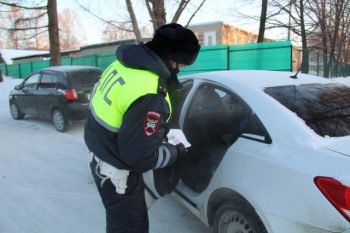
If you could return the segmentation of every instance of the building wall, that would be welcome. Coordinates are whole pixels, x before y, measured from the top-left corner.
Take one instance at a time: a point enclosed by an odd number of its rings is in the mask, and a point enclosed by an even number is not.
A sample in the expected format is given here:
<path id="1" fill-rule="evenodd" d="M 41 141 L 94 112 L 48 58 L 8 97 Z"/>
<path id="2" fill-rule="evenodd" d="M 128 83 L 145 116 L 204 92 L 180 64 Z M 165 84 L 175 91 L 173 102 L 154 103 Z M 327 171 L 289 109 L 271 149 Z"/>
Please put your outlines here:
<path id="1" fill-rule="evenodd" d="M 224 23 L 220 21 L 209 23 L 204 24 L 192 25 L 188 27 L 194 31 L 201 45 L 232 45 L 249 44 L 257 42 L 258 35 Z M 263 41 L 274 41 L 267 38 Z"/>
<path id="2" fill-rule="evenodd" d="M 293 71 L 297 71 L 300 68 L 302 60 L 302 52 L 301 48 L 295 47 L 293 47 L 292 54 L 292 69 Z"/>
<path id="3" fill-rule="evenodd" d="M 213 45 L 222 44 L 222 37 L 220 28 L 223 23 L 218 21 L 219 22 L 216 22 L 204 24 L 190 25 L 189 28 L 190 29 L 194 32 L 198 39 L 200 44 L 203 45 Z"/>

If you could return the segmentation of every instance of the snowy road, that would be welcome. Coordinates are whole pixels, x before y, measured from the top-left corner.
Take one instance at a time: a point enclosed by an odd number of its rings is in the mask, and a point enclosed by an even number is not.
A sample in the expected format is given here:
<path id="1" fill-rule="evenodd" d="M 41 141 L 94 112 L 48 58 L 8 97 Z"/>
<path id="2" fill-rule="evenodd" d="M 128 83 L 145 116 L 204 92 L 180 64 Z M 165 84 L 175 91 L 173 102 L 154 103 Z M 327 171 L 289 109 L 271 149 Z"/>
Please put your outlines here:
<path id="1" fill-rule="evenodd" d="M 94 184 L 88 184 L 88 175 L 86 154 L 86 149 L 83 142 L 83 122 L 74 123 L 71 130 L 66 133 L 60 133 L 56 131 L 50 122 L 40 120 L 27 117 L 23 120 L 16 121 L 11 118 L 8 106 L 8 92 L 20 81 L 7 78 L 0 85 L 0 233 L 95 233 L 104 232 L 104 210 Z M 204 225 L 172 198 L 168 196 L 159 201 L 150 209 L 150 233 L 200 233 L 210 232 Z"/>

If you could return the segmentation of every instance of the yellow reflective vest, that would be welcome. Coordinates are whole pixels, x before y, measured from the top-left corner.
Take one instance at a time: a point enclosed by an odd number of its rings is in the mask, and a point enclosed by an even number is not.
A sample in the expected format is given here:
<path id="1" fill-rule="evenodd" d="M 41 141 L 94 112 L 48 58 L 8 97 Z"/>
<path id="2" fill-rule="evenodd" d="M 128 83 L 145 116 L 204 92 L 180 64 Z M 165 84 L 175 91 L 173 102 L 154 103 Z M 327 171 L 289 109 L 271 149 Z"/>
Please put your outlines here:
<path id="1" fill-rule="evenodd" d="M 125 66 L 117 60 L 109 65 L 103 73 L 99 82 L 94 89 L 91 104 L 91 111 L 96 121 L 104 127 L 109 130 L 116 133 L 118 132 L 122 124 L 123 116 L 131 104 L 140 97 L 149 94 L 157 94 L 159 86 L 159 76 L 152 72 L 145 70 L 131 68 Z M 167 122 L 170 118 L 171 114 L 171 105 L 168 93 L 167 92 L 165 98 L 169 106 L 170 112 Z"/>

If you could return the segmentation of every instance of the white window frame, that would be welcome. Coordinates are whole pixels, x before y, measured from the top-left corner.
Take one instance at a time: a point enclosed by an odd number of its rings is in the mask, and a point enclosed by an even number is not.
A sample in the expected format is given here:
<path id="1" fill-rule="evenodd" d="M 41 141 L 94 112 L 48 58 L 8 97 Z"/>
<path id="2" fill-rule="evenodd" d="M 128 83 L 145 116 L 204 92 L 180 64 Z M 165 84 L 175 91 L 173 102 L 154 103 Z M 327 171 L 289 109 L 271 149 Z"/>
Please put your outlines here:
<path id="1" fill-rule="evenodd" d="M 217 43 L 216 36 L 216 32 L 214 31 L 207 31 L 209 32 L 205 32 L 203 33 L 204 41 L 204 45 L 216 45 Z M 210 44 L 209 41 L 210 43 L 210 38 L 212 38 L 212 40 Z"/>

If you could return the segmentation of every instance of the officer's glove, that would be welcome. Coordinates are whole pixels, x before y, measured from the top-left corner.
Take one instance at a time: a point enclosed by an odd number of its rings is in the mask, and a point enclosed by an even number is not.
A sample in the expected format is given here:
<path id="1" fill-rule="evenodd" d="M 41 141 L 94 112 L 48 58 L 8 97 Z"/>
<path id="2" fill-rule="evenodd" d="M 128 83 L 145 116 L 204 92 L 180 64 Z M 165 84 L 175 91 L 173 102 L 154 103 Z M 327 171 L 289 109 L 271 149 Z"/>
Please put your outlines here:
<path id="1" fill-rule="evenodd" d="M 177 161 L 182 161 L 186 159 L 187 158 L 187 154 L 188 150 L 187 149 L 184 145 L 185 144 L 180 143 L 176 145 L 177 149 Z"/>

